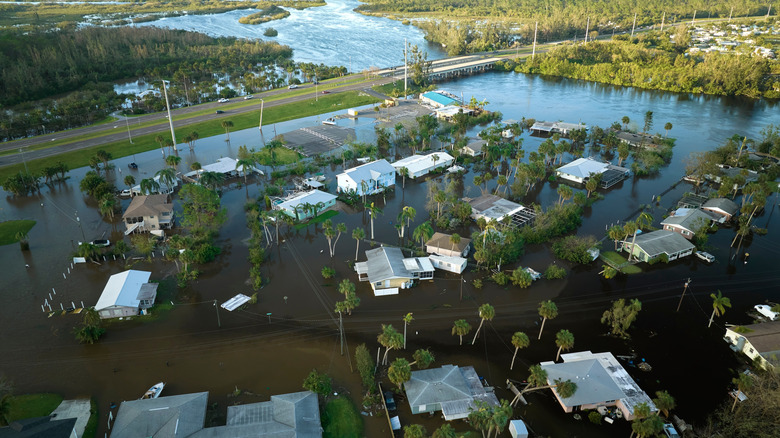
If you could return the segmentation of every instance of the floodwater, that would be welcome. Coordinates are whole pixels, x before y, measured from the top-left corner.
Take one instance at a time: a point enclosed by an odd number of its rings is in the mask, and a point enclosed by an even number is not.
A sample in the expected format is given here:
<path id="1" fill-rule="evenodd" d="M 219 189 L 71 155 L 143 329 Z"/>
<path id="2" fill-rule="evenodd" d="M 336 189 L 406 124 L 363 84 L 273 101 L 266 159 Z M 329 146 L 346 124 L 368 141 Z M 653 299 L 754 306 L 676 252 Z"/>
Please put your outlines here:
<path id="1" fill-rule="evenodd" d="M 299 390 L 303 378 L 313 367 L 331 374 L 337 392 L 350 394 L 358 406 L 361 400 L 360 378 L 340 352 L 333 307 L 340 298 L 336 286 L 342 278 L 356 279 L 350 267 L 356 248 L 351 229 L 371 227 L 365 214 L 345 208 L 333 221 L 346 223 L 349 231 L 339 239 L 335 257 L 331 260 L 319 225 L 298 230 L 281 227 L 282 245 L 271 247 L 262 269 L 267 285 L 260 291 L 258 304 L 230 313 L 214 306 L 241 292 L 249 295 L 244 203 L 258 197 L 267 181 L 259 178 L 240 188 L 235 180 L 221 198 L 230 215 L 216 242 L 223 249 L 216 261 L 203 267 L 198 280 L 172 298 L 177 306 L 156 321 L 113 321 L 98 345 L 78 345 L 70 332 L 80 319 L 72 315 L 47 317 L 40 307 L 47 299 L 53 306 L 94 305 L 109 275 L 127 269 L 124 260 L 68 267 L 74 242 L 104 237 L 114 241 L 122 238 L 123 224 L 101 219 L 94 203 L 81 194 L 77 185 L 87 169 L 76 169 L 66 183 L 44 188 L 41 197 L 0 199 L 0 220 L 26 218 L 39 221 L 30 234 L 31 251 L 20 254 L 18 245 L 0 246 L 3 286 L 0 301 L 0 343 L 6 352 L 0 359 L 0 370 L 15 381 L 17 393 L 52 391 L 70 397 L 92 395 L 101 408 L 101 437 L 110 403 L 137 398 L 153 383 L 166 381 L 165 395 L 209 390 L 223 421 L 227 404 L 267 400 L 270 395 Z M 461 278 L 436 272 L 437 279 L 392 297 L 373 297 L 366 283 L 357 283 L 361 306 L 343 320 L 350 353 L 361 342 L 375 353 L 382 323 L 402 328 L 401 316 L 414 312 L 407 352 L 392 352 L 389 357 L 410 356 L 415 348 L 431 348 L 439 364 L 472 365 L 496 390 L 500 398 L 511 398 L 504 381 L 524 379 L 529 365 L 555 359 L 555 332 L 568 328 L 576 337 L 575 350 L 610 351 L 617 355 L 634 352 L 654 366 L 650 373 L 629 370 L 649 394 L 665 388 L 678 400 L 677 416 L 699 424 L 713 408 L 726 399 L 726 388 L 740 363 L 721 339 L 725 323 L 750 323 L 747 311 L 755 304 L 778 299 L 776 266 L 777 197 L 773 195 L 756 224 L 769 229 L 769 234 L 746 239 L 742 249 L 751 253 L 750 262 L 732 261 L 729 246 L 735 230 L 725 228 L 710 237 L 710 250 L 718 259 L 711 267 L 691 258 L 651 268 L 642 274 L 605 281 L 598 274 L 601 264 L 571 267 L 567 280 L 541 281 L 524 290 L 487 283 L 481 291 L 473 288 L 470 280 L 485 275 L 481 272 L 466 272 L 461 302 Z M 681 178 L 684 158 L 693 151 L 712 149 L 733 133 L 757 138 L 761 129 L 776 119 L 777 107 L 765 102 L 659 93 L 513 74 L 490 73 L 441 84 L 441 88 L 490 101 L 489 109 L 501 111 L 507 119 L 560 120 L 606 126 L 626 115 L 640 124 L 645 111 L 653 110 L 657 132 L 668 120 L 675 126 L 669 134 L 677 138 L 673 162 L 654 177 L 628 180 L 604 193 L 605 199 L 586 211 L 578 234 L 602 236 L 605 224 L 621 220 Z M 599 427 L 563 414 L 548 392 L 529 396 L 530 406 L 515 409 L 537 433 L 549 436 L 598 436 L 630 432 L 625 421 Z M 374 221 L 377 241 L 396 245 L 395 217 L 405 204 L 418 210 L 414 226 L 425 220 L 426 183 L 409 181 L 385 199 L 373 199 L 385 212 Z M 220 136 L 197 140 L 194 152 L 180 144 L 181 168 L 186 170 L 191 162 L 209 163 L 221 156 L 235 156 L 238 146 L 262 147 L 263 141 L 257 128 L 231 133 L 230 145 Z M 638 298 L 644 305 L 629 342 L 606 337 L 599 319 L 611 300 Z M 478 324 L 477 307 L 486 301 L 495 306 L 496 314 L 472 347 L 469 335 L 461 347 L 450 331 L 453 320 L 466 318 L 475 328 Z M 151 176 L 164 165 L 159 149 L 113 161 L 117 168 L 111 175 L 119 188 L 132 160 L 139 164 L 135 179 Z M 518 263 L 541 271 L 554 260 L 546 245 L 531 245 Z M 161 280 L 175 272 L 175 266 L 156 255 L 152 262 L 139 261 L 131 267 L 153 271 L 152 280 Z M 539 342 L 537 304 L 548 298 L 557 302 L 561 315 L 548 322 Z M 708 329 L 712 292 L 718 289 L 731 298 L 732 307 Z M 509 371 L 512 332 L 528 332 L 532 346 L 520 352 L 513 372 Z M 263 127 L 266 137 L 320 122 L 325 115 Z M 662 197 L 661 206 L 652 211 L 657 221 L 689 187 L 682 183 Z M 384 415 L 365 417 L 366 436 L 387 436 L 388 428 Z M 411 416 L 407 403 L 399 403 L 403 423 L 423 422 L 431 432 L 440 422 L 439 417 Z M 554 187 L 547 183 L 524 200 L 548 206 L 557 199 Z M 359 119 L 354 123 L 359 141 L 371 138 L 372 121 Z M 686 278 L 693 279 L 679 314 L 674 311 Z M 328 264 L 338 271 L 335 280 L 323 280 L 319 270 Z M 339 165 L 323 169 L 334 192 Z M 541 140 L 525 135 L 525 150 L 535 150 Z M 469 172 L 464 195 L 478 195 Z M 236 388 L 255 395 L 229 396 Z M 360 260 L 369 245 L 361 241 Z"/>
<path id="2" fill-rule="evenodd" d="M 403 64 L 404 41 L 428 51 L 428 59 L 437 59 L 447 55 L 439 46 L 425 41 L 423 32 L 413 26 L 385 18 L 362 15 L 352 11 L 361 4 L 356 0 L 327 1 L 327 5 L 300 10 L 285 8 L 292 14 L 286 18 L 256 25 L 246 25 L 238 22 L 239 18 L 257 12 L 256 9 L 237 10 L 213 15 L 189 15 L 163 18 L 156 21 L 134 24 L 138 26 L 150 26 L 195 31 L 217 37 L 232 37 L 275 41 L 293 48 L 295 61 L 302 62 L 323 63 L 330 66 L 347 66 L 351 72 L 364 70 L 372 66 L 383 67 Z M 277 37 L 266 37 L 262 34 L 270 26 L 278 31 Z"/>

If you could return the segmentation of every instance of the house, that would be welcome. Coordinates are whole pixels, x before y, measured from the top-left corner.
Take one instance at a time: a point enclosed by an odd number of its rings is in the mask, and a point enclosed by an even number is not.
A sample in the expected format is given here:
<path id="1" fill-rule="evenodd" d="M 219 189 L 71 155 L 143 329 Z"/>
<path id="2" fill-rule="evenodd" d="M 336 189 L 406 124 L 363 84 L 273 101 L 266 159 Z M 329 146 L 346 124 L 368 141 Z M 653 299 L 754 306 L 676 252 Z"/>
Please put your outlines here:
<path id="1" fill-rule="evenodd" d="M 575 183 L 584 184 L 590 179 L 592 175 L 600 174 L 601 178 L 600 187 L 606 189 L 614 185 L 627 178 L 631 172 L 628 169 L 599 161 L 591 158 L 578 158 L 572 162 L 562 166 L 556 170 L 556 175 L 561 178 Z"/>
<path id="2" fill-rule="evenodd" d="M 14 421 L 5 427 L 0 427 L 0 437 L 5 438 L 78 438 L 75 430 L 76 418 L 58 419 L 51 416 L 43 416 Z"/>
<path id="3" fill-rule="evenodd" d="M 460 367 L 455 365 L 445 365 L 441 367 L 415 371 L 411 372 L 411 378 L 404 385 L 404 389 L 413 414 L 430 413 L 441 411 L 446 421 L 467 418 L 472 409 L 478 409 L 477 402 L 482 402 L 490 406 L 498 406 L 499 402 L 491 388 L 485 388 L 473 366 Z"/>
<path id="4" fill-rule="evenodd" d="M 719 184 L 725 176 L 731 179 L 744 178 L 744 182 L 741 184 L 735 182 L 733 188 L 736 190 L 743 188 L 748 183 L 758 181 L 758 173 L 752 170 L 735 167 L 728 165 L 718 164 L 719 170 L 717 175 L 713 175 L 709 174 L 705 175 L 705 178 Z"/>
<path id="5" fill-rule="evenodd" d="M 395 185 L 395 169 L 390 163 L 383 159 L 356 166 L 346 170 L 337 176 L 338 186 L 338 191 L 345 193 L 354 193 L 359 196 L 375 194 L 387 188 Z"/>
<path id="6" fill-rule="evenodd" d="M 392 163 L 392 166 L 400 173 L 402 168 L 406 168 L 408 172 L 407 176 L 413 179 L 427 174 L 439 168 L 449 167 L 454 161 L 454 157 L 445 152 L 434 152 L 427 155 L 414 155 Z"/>
<path id="7" fill-rule="evenodd" d="M 285 198 L 277 198 L 272 201 L 273 208 L 281 211 L 297 220 L 303 220 L 321 213 L 336 205 L 337 196 L 331 194 L 320 190 L 311 190 L 295 193 L 290 195 Z"/>
<path id="8" fill-rule="evenodd" d="M 125 236 L 135 232 L 153 232 L 173 228 L 174 224 L 174 212 L 173 205 L 170 201 L 170 196 L 165 194 L 156 194 L 158 195 L 135 196 L 122 216 L 123 221 L 126 226 Z"/>
<path id="9" fill-rule="evenodd" d="M 209 392 L 204 392 L 148 399 L 126 401 L 121 404 L 112 428 L 111 438 L 134 438 L 141 437 L 170 438 L 231 438 L 240 437 L 263 438 L 289 437 L 304 438 L 318 438 L 322 436 L 319 408 L 316 394 L 308 391 L 271 396 L 271 401 L 229 406 L 227 412 L 227 420 L 225 426 L 205 427 L 205 422 Z"/>
<path id="10" fill-rule="evenodd" d="M 170 186 L 161 180 L 160 176 L 156 176 L 151 179 L 160 187 L 152 190 L 150 194 L 172 194 L 176 188 L 179 184 L 180 180 L 178 177 L 174 179 Z M 140 183 L 131 188 L 131 196 L 143 195 L 145 193 L 142 192 Z"/>
<path id="11" fill-rule="evenodd" d="M 547 372 L 548 383 L 552 386 L 557 379 L 565 381 L 569 380 L 577 385 L 576 391 L 571 397 L 563 398 L 552 388 L 553 393 L 566 413 L 589 410 L 602 406 L 615 406 L 622 412 L 625 419 L 629 421 L 634 420 L 634 410 L 640 403 L 646 403 L 650 408 L 651 413 L 658 411 L 651 399 L 631 377 L 610 352 L 594 353 L 587 351 L 574 353 L 562 354 L 563 363 L 545 362 L 540 363 L 542 369 Z"/>
<path id="12" fill-rule="evenodd" d="M 459 256 L 449 256 L 433 254 L 428 257 L 434 268 L 443 270 L 454 273 L 460 274 L 467 268 L 467 259 Z"/>
<path id="13" fill-rule="evenodd" d="M 772 321 L 742 326 L 727 327 L 724 339 L 729 344 L 731 349 L 736 352 L 741 352 L 754 361 L 758 361 L 765 368 L 772 368 L 780 366 L 780 321 Z"/>
<path id="14" fill-rule="evenodd" d="M 463 257 L 467 255 L 471 247 L 471 239 L 465 238 L 460 238 L 457 243 L 452 243 L 452 236 L 449 234 L 435 232 L 433 236 L 426 243 L 426 252 L 429 254 L 436 254 L 454 257 Z"/>
<path id="15" fill-rule="evenodd" d="M 492 221 L 501 222 L 507 220 L 514 226 L 520 227 L 532 223 L 536 216 L 536 212 L 532 209 L 492 194 L 486 194 L 476 198 L 462 198 L 465 202 L 469 203 L 472 208 L 472 212 L 471 217 L 475 220 L 482 218 L 488 223 Z"/>
<path id="16" fill-rule="evenodd" d="M 658 148 L 660 145 L 655 142 L 655 136 L 643 133 L 635 133 L 624 131 L 613 131 L 619 141 L 633 147 L 640 147 L 652 149 Z"/>
<path id="17" fill-rule="evenodd" d="M 678 200 L 677 207 L 680 208 L 689 208 L 693 209 L 697 208 L 701 208 L 704 203 L 708 201 L 708 197 L 692 193 L 685 193 L 679 201 Z"/>
<path id="18" fill-rule="evenodd" d="M 679 208 L 663 221 L 661 223 L 664 230 L 672 231 L 680 234 L 687 239 L 692 239 L 696 233 L 703 227 L 708 226 L 716 218 L 712 215 L 700 209 L 695 209 Z"/>
<path id="19" fill-rule="evenodd" d="M 420 96 L 421 103 L 425 104 L 435 109 L 453 105 L 459 105 L 460 103 L 458 98 L 450 93 L 440 90 L 436 90 L 423 93 Z"/>
<path id="20" fill-rule="evenodd" d="M 474 110 L 467 108 L 452 105 L 434 109 L 434 112 L 437 118 L 445 121 L 452 122 L 457 114 L 462 113 L 468 115 L 473 114 Z"/>
<path id="21" fill-rule="evenodd" d="M 739 208 L 736 203 L 726 198 L 713 198 L 704 203 L 701 207 L 701 209 L 712 213 L 720 217 L 718 221 L 722 223 L 730 221 L 735 216 L 739 210 Z"/>
<path id="22" fill-rule="evenodd" d="M 138 315 L 141 309 L 147 309 L 153 306 L 156 298 L 158 283 L 149 283 L 151 272 L 145 271 L 128 270 L 111 276 L 96 304 L 95 309 L 103 319 Z"/>
<path id="23" fill-rule="evenodd" d="M 482 155 L 482 150 L 485 145 L 487 145 L 487 140 L 478 139 L 469 143 L 460 150 L 461 154 L 469 155 L 473 157 Z"/>
<path id="24" fill-rule="evenodd" d="M 410 288 L 415 280 L 433 279 L 434 268 L 429 259 L 421 257 L 417 258 L 404 258 L 401 249 L 392 247 L 382 247 L 366 251 L 367 261 L 355 263 L 355 270 L 358 274 L 359 281 L 369 281 L 375 296 L 394 295 L 399 293 L 399 289 Z"/>
<path id="25" fill-rule="evenodd" d="M 192 171 L 184 174 L 184 176 L 193 180 L 197 180 L 203 172 L 215 172 L 221 174 L 226 178 L 240 177 L 244 176 L 243 167 L 238 166 L 238 160 L 230 157 L 223 157 L 218 159 L 215 163 L 208 164 L 201 167 L 201 169 Z M 263 172 L 255 167 L 250 167 L 247 173 L 257 173 L 263 176 Z"/>
<path id="26" fill-rule="evenodd" d="M 562 122 L 553 122 L 537 121 L 531 126 L 530 130 L 532 134 L 547 136 L 557 133 L 566 136 L 572 131 L 582 129 L 588 130 L 588 126 L 581 124 L 577 124 Z"/>
<path id="27" fill-rule="evenodd" d="M 658 230 L 653 232 L 638 234 L 632 244 L 632 238 L 628 238 L 622 245 L 622 250 L 631 253 L 638 259 L 645 262 L 649 262 L 656 259 L 662 255 L 666 255 L 668 261 L 672 261 L 692 254 L 696 248 L 691 242 L 679 234 L 668 230 Z"/>

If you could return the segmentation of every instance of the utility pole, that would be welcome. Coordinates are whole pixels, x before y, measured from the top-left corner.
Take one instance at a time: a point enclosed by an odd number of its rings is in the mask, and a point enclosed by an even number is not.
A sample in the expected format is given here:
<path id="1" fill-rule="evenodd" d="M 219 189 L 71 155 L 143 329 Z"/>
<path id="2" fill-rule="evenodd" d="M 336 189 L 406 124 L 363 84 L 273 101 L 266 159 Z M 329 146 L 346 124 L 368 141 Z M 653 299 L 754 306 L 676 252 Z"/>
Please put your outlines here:
<path id="1" fill-rule="evenodd" d="M 263 113 L 264 103 L 264 99 L 260 98 L 261 102 L 261 110 L 259 126 L 259 129 L 262 133 L 262 127 Z"/>
<path id="2" fill-rule="evenodd" d="M 538 22 L 538 20 L 535 24 L 534 39 L 533 44 L 532 55 L 532 59 L 536 58 L 535 57 L 535 52 L 537 40 Z"/>
<path id="3" fill-rule="evenodd" d="M 131 134 L 130 134 L 128 118 L 126 115 L 125 118 L 127 130 L 128 135 L 130 144 L 134 144 L 132 140 Z"/>
<path id="4" fill-rule="evenodd" d="M 87 244 L 85 234 L 83 230 L 82 224 L 81 223 L 78 214 L 77 210 L 75 213 L 76 217 L 76 220 L 80 228 L 83 240 L 83 241 L 86 245 L 86 242 Z"/>
<path id="5" fill-rule="evenodd" d="M 684 285 L 684 289 L 679 302 L 678 305 L 676 312 L 679 312 L 685 292 L 686 292 L 690 282 L 691 282 L 691 279 L 689 277 L 688 279 Z"/>
<path id="6" fill-rule="evenodd" d="M 636 22 L 637 14 L 635 13 L 632 26 L 631 36 L 633 39 L 635 27 Z"/>
<path id="7" fill-rule="evenodd" d="M 731 8 L 729 17 L 728 22 L 731 22 L 732 17 L 733 13 L 733 8 L 734 10 L 733 5 Z"/>
<path id="8" fill-rule="evenodd" d="M 25 169 L 25 174 L 29 175 L 29 171 L 26 163 L 26 159 L 24 153 L 24 148 L 22 147 L 23 148 L 19 148 L 19 150 L 22 156 Z"/>
<path id="9" fill-rule="evenodd" d="M 664 25 L 665 19 L 665 12 L 664 10 L 662 17 L 662 21 L 660 31 L 663 32 Z"/>
<path id="10" fill-rule="evenodd" d="M 695 10 L 692 18 L 691 25 L 692 26 L 694 26 L 696 15 L 697 11 Z"/>
<path id="11" fill-rule="evenodd" d="M 215 299 L 213 304 L 215 308 L 217 316 L 218 322 L 218 327 L 221 328 L 221 324 L 219 312 L 219 307 L 217 304 L 217 300 Z"/>
<path id="12" fill-rule="evenodd" d="M 465 283 L 465 281 L 461 275 L 460 294 L 460 301 L 462 301 L 463 295 L 463 283 Z"/>
<path id="13" fill-rule="evenodd" d="M 584 41 L 586 45 L 588 41 L 588 39 L 589 25 L 590 19 L 588 16 L 586 27 L 585 37 Z"/>
<path id="14" fill-rule="evenodd" d="M 342 357 L 344 354 L 344 340 L 343 327 L 342 312 L 339 312 L 339 330 L 340 334 L 341 352 Z"/>
<path id="15" fill-rule="evenodd" d="M 772 7 L 771 3 L 768 8 L 768 13 L 767 11 L 766 19 L 768 20 L 770 15 L 771 9 L 771 5 Z"/>
<path id="16" fill-rule="evenodd" d="M 164 78 L 162 81 L 163 84 L 164 94 L 166 102 L 166 106 L 168 117 L 170 129 L 172 136 L 173 147 L 174 151 L 177 151 L 176 143 L 176 139 L 173 125 L 169 102 L 167 94 L 167 89 Z"/>
<path id="17" fill-rule="evenodd" d="M 403 50 L 404 56 L 404 99 L 407 99 L 408 93 L 407 89 L 408 85 L 407 86 L 408 76 L 407 54 L 407 41 L 405 38 L 404 45 L 404 52 Z"/>

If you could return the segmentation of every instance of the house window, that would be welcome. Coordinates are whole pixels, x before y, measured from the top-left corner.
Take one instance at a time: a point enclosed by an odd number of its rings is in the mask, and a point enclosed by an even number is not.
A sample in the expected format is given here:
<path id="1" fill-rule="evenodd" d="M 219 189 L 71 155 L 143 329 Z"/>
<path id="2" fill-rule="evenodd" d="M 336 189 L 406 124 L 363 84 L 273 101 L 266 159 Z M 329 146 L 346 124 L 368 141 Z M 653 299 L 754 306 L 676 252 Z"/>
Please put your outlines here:
<path id="1" fill-rule="evenodd" d="M 752 348 L 750 348 L 749 351 L 750 353 L 754 353 L 754 349 Z"/>
<path id="2" fill-rule="evenodd" d="M 382 282 L 380 281 L 381 282 L 376 282 L 376 284 L 374 284 L 378 287 L 381 287 L 382 286 Z"/>

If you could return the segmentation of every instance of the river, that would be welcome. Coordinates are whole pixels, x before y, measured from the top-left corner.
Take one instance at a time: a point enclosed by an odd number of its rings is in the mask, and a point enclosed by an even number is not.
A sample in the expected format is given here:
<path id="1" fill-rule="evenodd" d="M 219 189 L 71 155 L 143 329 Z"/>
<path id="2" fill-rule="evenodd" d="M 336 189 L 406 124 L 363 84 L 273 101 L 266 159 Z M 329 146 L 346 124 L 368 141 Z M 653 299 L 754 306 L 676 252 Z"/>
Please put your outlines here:
<path id="1" fill-rule="evenodd" d="M 0 370 L 15 381 L 17 393 L 52 391 L 70 397 L 94 395 L 100 407 L 102 436 L 109 403 L 138 398 L 149 386 L 161 380 L 167 382 L 166 395 L 208 390 L 223 416 L 227 404 L 261 399 L 228 397 L 237 388 L 263 396 L 296 390 L 312 367 L 332 374 L 338 392 L 349 394 L 360 404 L 360 382 L 339 353 L 338 337 L 330 314 L 339 296 L 335 281 L 324 281 L 318 273 L 325 264 L 335 267 L 338 279 L 356 279 L 348 264 L 356 254 L 351 229 L 370 226 L 364 214 L 346 209 L 333 219 L 348 226 L 331 261 L 320 225 L 282 231 L 284 242 L 270 249 L 262 272 L 268 283 L 260 292 L 259 304 L 231 313 L 215 309 L 212 301 L 223 302 L 239 292 L 249 293 L 244 203 L 259 196 L 267 181 L 258 178 L 243 188 L 234 181 L 221 198 L 230 215 L 217 240 L 223 250 L 216 262 L 203 267 L 200 278 L 174 298 L 178 306 L 157 321 L 111 322 L 103 340 L 95 346 L 78 345 L 70 334 L 79 317 L 71 315 L 47 317 L 40 307 L 45 300 L 58 305 L 94 305 L 109 275 L 124 270 L 124 260 L 76 266 L 70 271 L 69 257 L 76 241 L 106 237 L 114 241 L 122 238 L 122 222 L 102 220 L 94 203 L 79 192 L 78 183 L 87 169 L 74 169 L 66 183 L 43 188 L 41 196 L 0 199 L 0 220 L 27 218 L 39 221 L 30 234 L 31 251 L 20 254 L 18 245 L 0 246 L 3 285 L 0 297 L 0 343 L 7 353 L 0 358 Z M 567 280 L 541 281 L 524 290 L 488 283 L 481 291 L 466 283 L 462 303 L 459 299 L 460 278 L 437 274 L 437 279 L 393 297 L 374 298 L 364 282 L 356 285 L 362 305 L 344 321 L 350 350 L 363 341 L 373 353 L 381 323 L 402 326 L 401 316 L 414 311 L 407 352 L 393 352 L 390 357 L 409 356 L 414 348 L 431 348 L 438 364 L 472 365 L 496 387 L 500 398 L 511 397 L 502 385 L 506 378 L 522 379 L 528 365 L 555 358 L 554 332 L 569 328 L 576 336 L 575 349 L 627 354 L 634 350 L 654 366 L 651 374 L 632 373 L 649 393 L 666 388 L 678 401 L 677 415 L 700 424 L 711 410 L 726 398 L 725 389 L 739 363 L 721 340 L 724 323 L 750 323 L 747 311 L 755 304 L 780 300 L 776 273 L 777 198 L 774 194 L 756 223 L 770 233 L 746 240 L 750 263 L 733 260 L 729 246 L 734 230 L 728 227 L 711 236 L 709 249 L 718 259 L 711 267 L 693 258 L 651 268 L 641 275 L 605 280 L 598 275 L 602 265 L 570 266 Z M 777 105 L 763 101 L 695 96 L 613 87 L 579 81 L 502 73 L 490 73 L 439 84 L 443 89 L 489 101 L 488 109 L 502 112 L 507 119 L 561 120 L 605 127 L 625 116 L 640 124 L 646 111 L 653 111 L 656 132 L 668 121 L 675 125 L 668 135 L 677 138 L 673 161 L 655 177 L 630 179 L 604 193 L 605 198 L 586 211 L 578 234 L 603 236 L 605 225 L 623 219 L 681 178 L 685 159 L 691 152 L 715 148 L 734 133 L 760 139 L 760 130 L 777 120 Z M 550 436 L 602 436 L 609 433 L 630 433 L 625 422 L 600 427 L 564 416 L 549 394 L 530 396 L 531 405 L 516 409 L 538 433 Z M 417 225 L 424 220 L 426 182 L 409 182 L 389 197 L 376 223 L 377 241 L 396 244 L 395 218 L 403 205 L 417 208 Z M 229 145 L 222 135 L 198 140 L 193 153 L 180 144 L 181 168 L 187 170 L 192 162 L 209 163 L 221 156 L 235 156 L 238 145 L 263 146 L 257 128 L 232 133 Z M 616 298 L 639 298 L 644 304 L 630 342 L 607 337 L 598 317 Z M 449 332 L 453 319 L 466 318 L 477 327 L 476 308 L 485 301 L 495 305 L 497 314 L 475 346 L 459 346 Z M 115 160 L 111 177 L 120 188 L 130 161 L 138 162 L 137 181 L 164 167 L 159 149 Z M 538 302 L 549 298 L 558 303 L 561 316 L 547 323 L 542 341 L 536 341 Z M 542 271 L 553 259 L 547 245 L 530 245 L 519 263 Z M 731 298 L 733 306 L 707 330 L 711 293 L 718 289 Z M 511 333 L 522 329 L 532 338 L 531 347 L 520 352 L 513 373 L 508 371 Z M 177 269 L 157 256 L 152 262 L 139 261 L 132 267 L 153 271 L 152 280 L 160 280 Z M 266 135 L 319 123 L 326 115 L 265 126 Z M 548 206 L 557 200 L 554 185 L 547 183 L 523 200 Z M 657 222 L 690 186 L 681 183 L 652 212 Z M 387 436 L 384 416 L 365 417 L 366 436 Z M 411 415 L 401 401 L 403 422 L 424 422 L 431 433 L 438 419 Z M 360 140 L 371 139 L 372 122 L 362 119 L 354 123 Z M 312 58 L 327 63 L 345 64 L 347 51 L 333 51 L 330 58 Z M 680 314 L 674 312 L 686 278 L 693 279 Z M 363 59 L 353 67 L 394 63 L 388 58 Z M 343 169 L 334 165 L 323 169 L 335 191 L 335 175 Z M 541 140 L 524 134 L 525 151 L 535 150 Z M 344 30 L 371 39 L 374 29 Z M 465 194 L 478 194 L 468 173 Z M 181 19 L 209 22 L 209 17 L 196 16 Z M 484 274 L 466 272 L 469 281 Z M 283 35 L 283 22 L 272 23 Z M 360 243 L 361 260 L 368 245 Z M 323 7 L 299 13 L 316 14 Z"/>

